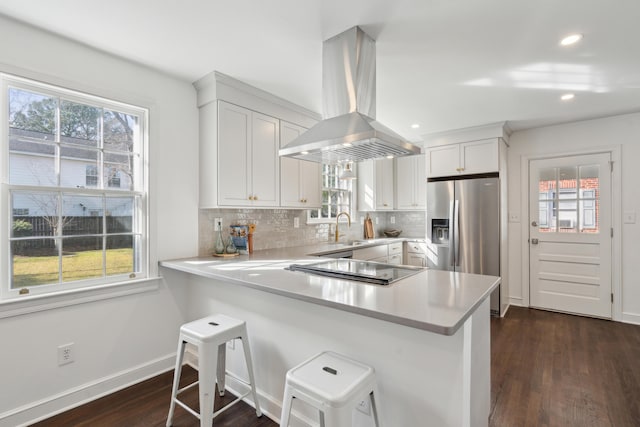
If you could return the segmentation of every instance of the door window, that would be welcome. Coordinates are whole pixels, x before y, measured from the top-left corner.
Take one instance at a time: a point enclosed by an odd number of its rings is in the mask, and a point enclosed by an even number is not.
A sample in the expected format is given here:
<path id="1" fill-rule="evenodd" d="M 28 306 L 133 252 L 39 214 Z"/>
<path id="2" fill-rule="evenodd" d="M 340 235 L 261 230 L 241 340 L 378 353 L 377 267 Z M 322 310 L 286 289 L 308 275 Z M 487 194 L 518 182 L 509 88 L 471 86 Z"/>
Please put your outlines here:
<path id="1" fill-rule="evenodd" d="M 554 167 L 541 169 L 538 185 L 538 193 L 539 231 L 543 233 L 599 233 L 598 211 L 599 205 L 599 165 L 586 165 L 573 167 Z"/>

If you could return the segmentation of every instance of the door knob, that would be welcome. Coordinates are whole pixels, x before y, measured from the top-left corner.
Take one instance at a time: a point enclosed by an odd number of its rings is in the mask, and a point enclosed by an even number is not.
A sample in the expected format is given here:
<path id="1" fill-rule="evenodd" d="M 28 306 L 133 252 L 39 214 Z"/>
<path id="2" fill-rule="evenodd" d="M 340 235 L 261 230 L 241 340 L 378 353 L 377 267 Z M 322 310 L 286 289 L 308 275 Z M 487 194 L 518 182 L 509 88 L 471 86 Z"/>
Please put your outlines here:
<path id="1" fill-rule="evenodd" d="M 537 245 L 539 242 L 540 241 L 536 238 L 532 238 L 531 241 L 531 242 L 533 245 Z"/>
<path id="2" fill-rule="evenodd" d="M 532 221 L 531 225 L 534 227 L 537 227 L 538 225 L 539 224 L 535 221 Z"/>

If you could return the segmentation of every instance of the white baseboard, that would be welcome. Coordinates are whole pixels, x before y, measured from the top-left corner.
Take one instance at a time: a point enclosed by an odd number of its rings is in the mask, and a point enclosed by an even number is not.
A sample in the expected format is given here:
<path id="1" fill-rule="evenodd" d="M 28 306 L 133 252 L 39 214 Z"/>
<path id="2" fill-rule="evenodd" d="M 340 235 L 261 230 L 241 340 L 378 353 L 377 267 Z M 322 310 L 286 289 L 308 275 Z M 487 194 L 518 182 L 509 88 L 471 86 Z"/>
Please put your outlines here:
<path id="1" fill-rule="evenodd" d="M 509 304 L 515 306 L 523 307 L 523 299 L 520 297 L 509 297 Z"/>
<path id="2" fill-rule="evenodd" d="M 621 321 L 625 323 L 635 324 L 640 325 L 640 314 L 631 313 L 625 312 L 623 312 Z"/>
<path id="3" fill-rule="evenodd" d="M 97 380 L 90 382 L 38 401 L 33 402 L 0 414 L 0 427 L 8 427 L 25 426 L 63 412 L 125 388 L 173 369 L 175 362 L 175 354 L 171 354 Z"/>

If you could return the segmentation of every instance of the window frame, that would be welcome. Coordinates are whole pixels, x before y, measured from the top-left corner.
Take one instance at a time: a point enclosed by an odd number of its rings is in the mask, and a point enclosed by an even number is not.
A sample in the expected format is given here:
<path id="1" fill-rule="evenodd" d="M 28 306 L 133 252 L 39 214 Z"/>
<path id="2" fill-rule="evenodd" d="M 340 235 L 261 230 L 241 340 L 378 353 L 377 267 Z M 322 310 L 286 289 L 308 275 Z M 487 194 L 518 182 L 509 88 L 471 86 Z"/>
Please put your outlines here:
<path id="1" fill-rule="evenodd" d="M 349 205 L 347 211 L 352 218 L 355 219 L 355 193 L 354 188 L 355 180 L 340 180 L 339 176 L 342 172 L 343 164 L 335 164 L 323 163 L 321 170 L 321 191 L 323 196 L 325 192 L 329 192 L 328 197 L 329 201 L 331 192 L 349 192 Z M 327 204 L 328 208 L 329 217 L 321 217 L 322 208 L 323 206 L 322 201 L 323 197 L 321 197 L 321 207 L 307 210 L 307 224 L 319 224 L 336 223 L 336 217 L 331 217 L 331 203 Z M 324 166 L 340 168 L 341 169 L 334 171 L 336 180 L 344 182 L 348 188 L 330 187 L 323 185 L 330 180 L 325 180 L 326 175 Z M 357 172 L 355 162 L 351 165 L 354 172 Z M 338 221 L 343 222 L 347 222 L 347 217 L 343 217 Z M 316 217 L 312 217 L 312 212 L 317 212 L 318 216 Z M 338 208 L 337 204 L 336 209 L 337 214 L 341 212 Z"/>
<path id="2" fill-rule="evenodd" d="M 131 284 L 144 282 L 155 279 L 150 277 L 149 218 L 149 173 L 148 169 L 149 121 L 149 109 L 81 91 L 72 90 L 57 85 L 44 83 L 5 73 L 0 73 L 0 97 L 2 101 L 0 107 L 0 149 L 3 153 L 0 168 L 1 191 L 0 208 L 3 214 L 0 220 L 0 265 L 4 273 L 0 279 L 0 303 L 28 299 L 34 297 L 64 295 L 74 291 L 89 291 L 93 289 L 96 293 L 103 294 L 106 287 L 123 286 L 130 288 Z M 9 176 L 10 152 L 8 96 L 10 87 L 30 91 L 100 108 L 136 116 L 138 120 L 137 133 L 135 134 L 131 155 L 140 156 L 133 171 L 134 177 L 131 188 L 125 190 L 109 188 L 106 182 L 99 188 L 103 178 L 98 170 L 98 186 L 94 187 L 85 186 L 81 188 L 64 187 L 59 180 L 57 186 L 12 184 Z M 131 197 L 134 201 L 132 209 L 132 239 L 139 232 L 138 242 L 135 246 L 139 253 L 133 253 L 135 274 L 128 273 L 66 282 L 62 281 L 52 284 L 29 286 L 27 294 L 21 294 L 21 288 L 12 289 L 11 228 L 13 219 L 11 197 L 13 191 L 37 191 L 40 190 L 62 195 L 87 194 L 104 197 L 106 201 L 109 197 Z M 113 152 L 98 143 L 97 150 L 103 153 Z M 61 161 L 63 156 L 58 153 L 54 158 L 56 162 Z M 132 289 L 126 293 L 137 292 Z M 107 161 L 102 161 L 106 168 Z M 104 230 L 106 236 L 111 235 Z M 103 246 L 103 258 L 105 254 Z"/>

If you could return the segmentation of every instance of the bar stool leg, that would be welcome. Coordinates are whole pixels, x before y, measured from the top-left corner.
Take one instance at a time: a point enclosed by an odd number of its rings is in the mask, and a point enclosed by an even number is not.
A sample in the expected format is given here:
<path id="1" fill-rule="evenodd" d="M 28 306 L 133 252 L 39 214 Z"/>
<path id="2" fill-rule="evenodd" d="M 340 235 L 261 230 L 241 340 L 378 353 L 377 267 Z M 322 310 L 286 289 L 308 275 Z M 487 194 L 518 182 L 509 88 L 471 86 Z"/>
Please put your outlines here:
<path id="1" fill-rule="evenodd" d="M 255 407 L 257 417 L 261 417 L 262 414 L 259 403 L 258 398 L 255 379 L 253 369 L 253 364 L 251 355 L 249 342 L 247 332 L 245 326 L 243 334 L 240 338 L 242 341 L 245 359 L 247 367 L 251 389 Z"/>
<path id="2" fill-rule="evenodd" d="M 376 403 L 376 397 L 380 398 L 379 397 L 379 393 L 377 385 L 373 385 L 373 390 L 370 394 L 370 397 L 372 412 L 376 427 L 380 427 L 381 426 L 380 419 L 380 411 L 377 404 Z"/>
<path id="3" fill-rule="evenodd" d="M 199 399 L 200 407 L 200 427 L 211 427 L 213 420 L 216 373 L 209 361 L 213 360 L 217 360 L 218 347 L 216 345 L 202 344 L 199 349 L 198 360 Z"/>
<path id="4" fill-rule="evenodd" d="M 174 370 L 174 376 L 171 397 L 170 407 L 168 416 L 166 424 L 166 427 L 171 427 L 175 408 L 175 399 L 177 395 L 181 373 L 183 359 L 186 342 L 181 339 L 179 339 L 177 350 L 176 362 Z"/>
<path id="5" fill-rule="evenodd" d="M 218 345 L 217 370 L 217 375 L 216 373 L 218 388 L 218 392 L 220 396 L 224 396 L 225 392 L 226 374 L 226 343 Z"/>
<path id="6" fill-rule="evenodd" d="M 352 426 L 352 412 L 354 408 L 351 406 L 347 406 L 342 408 L 331 408 L 325 412 L 325 419 L 328 426 Z"/>
<path id="7" fill-rule="evenodd" d="M 285 386 L 281 416 L 280 427 L 288 427 L 291 409 L 293 397 L 290 388 L 288 384 L 285 384 Z"/>

